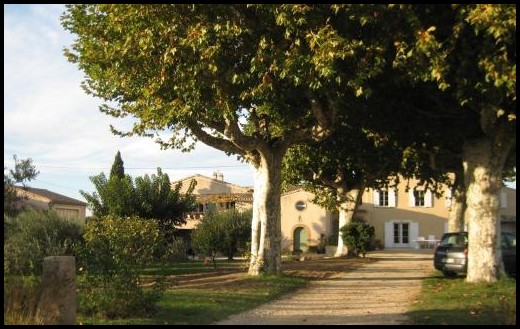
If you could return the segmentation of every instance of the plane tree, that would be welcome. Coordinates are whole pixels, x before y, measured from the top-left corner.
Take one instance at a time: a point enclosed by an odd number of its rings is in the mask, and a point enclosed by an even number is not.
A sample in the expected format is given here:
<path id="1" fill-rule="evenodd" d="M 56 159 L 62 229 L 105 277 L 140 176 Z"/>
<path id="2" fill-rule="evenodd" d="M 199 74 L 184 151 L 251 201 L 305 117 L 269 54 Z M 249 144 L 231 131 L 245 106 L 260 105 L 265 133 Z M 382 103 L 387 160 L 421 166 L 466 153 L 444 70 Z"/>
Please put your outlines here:
<path id="1" fill-rule="evenodd" d="M 396 53 L 395 66 L 402 69 L 415 82 L 433 82 L 445 94 L 457 99 L 457 106 L 443 112 L 453 115 L 466 115 L 469 119 L 459 128 L 472 127 L 463 138 L 461 156 L 466 194 L 469 241 L 468 282 L 494 282 L 499 277 L 500 267 L 499 215 L 499 191 L 503 184 L 504 169 L 508 172 L 517 167 L 510 155 L 516 148 L 516 4 L 470 4 L 464 5 L 421 6 L 402 6 L 403 20 L 403 37 L 395 41 Z M 437 116 L 444 113 L 438 110 Z"/>
<path id="2" fill-rule="evenodd" d="M 331 135 L 339 112 L 355 110 L 341 103 L 346 92 L 359 96 L 369 92 L 369 79 L 378 74 L 385 63 L 385 52 L 390 48 L 391 30 L 376 22 L 394 22 L 394 12 L 384 5 L 191 5 L 69 5 L 62 18 L 62 25 L 77 38 L 65 52 L 71 62 L 76 63 L 85 74 L 83 86 L 87 92 L 104 100 L 101 111 L 117 118 L 130 116 L 134 123 L 130 130 L 111 128 L 114 133 L 123 136 L 139 135 L 155 138 L 163 147 L 189 151 L 199 141 L 248 162 L 254 170 L 254 192 L 250 274 L 255 275 L 263 272 L 281 274 L 281 259 L 280 186 L 282 158 L 290 146 L 321 140 Z"/>

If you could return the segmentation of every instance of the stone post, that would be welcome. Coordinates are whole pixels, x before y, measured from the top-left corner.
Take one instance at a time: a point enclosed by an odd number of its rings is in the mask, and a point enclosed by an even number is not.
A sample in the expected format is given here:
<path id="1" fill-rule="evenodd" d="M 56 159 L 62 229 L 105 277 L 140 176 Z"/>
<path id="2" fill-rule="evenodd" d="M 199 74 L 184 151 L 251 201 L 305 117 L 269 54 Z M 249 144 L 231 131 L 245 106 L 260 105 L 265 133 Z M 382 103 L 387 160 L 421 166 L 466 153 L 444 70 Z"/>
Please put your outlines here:
<path id="1" fill-rule="evenodd" d="M 76 273 L 75 256 L 50 256 L 44 258 L 43 269 L 43 275 L 42 279 L 43 289 L 39 307 L 44 320 L 44 324 L 53 324 L 72 325 L 76 324 Z"/>

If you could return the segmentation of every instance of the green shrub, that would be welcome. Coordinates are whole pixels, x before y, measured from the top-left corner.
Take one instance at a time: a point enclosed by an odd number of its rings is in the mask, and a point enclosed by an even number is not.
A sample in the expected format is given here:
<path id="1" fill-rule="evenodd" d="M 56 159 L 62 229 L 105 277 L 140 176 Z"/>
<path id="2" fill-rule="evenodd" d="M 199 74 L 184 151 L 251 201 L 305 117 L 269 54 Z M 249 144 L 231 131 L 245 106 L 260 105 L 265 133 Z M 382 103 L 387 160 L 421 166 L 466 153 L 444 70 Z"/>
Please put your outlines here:
<path id="1" fill-rule="evenodd" d="M 220 253 L 224 254 L 231 260 L 238 250 L 244 250 L 251 238 L 251 211 L 241 213 L 233 210 L 229 211 L 224 211 L 212 214 L 206 217 L 201 221 L 192 234 L 192 244 L 195 250 L 207 256 L 212 258 L 214 266 L 216 267 L 215 257 Z"/>
<path id="2" fill-rule="evenodd" d="M 109 317 L 150 316 L 154 314 L 157 301 L 161 298 L 164 288 L 161 280 L 144 284 L 139 278 L 139 272 L 154 261 L 154 255 L 164 242 L 156 221 L 134 217 L 119 217 L 107 216 L 99 219 L 94 217 L 85 227 L 85 243 L 78 253 L 81 270 L 84 274 L 80 286 L 79 307 L 82 313 L 89 315 L 94 314 Z"/>
<path id="3" fill-rule="evenodd" d="M 79 225 L 59 217 L 57 213 L 52 211 L 45 211 L 27 210 L 18 215 L 17 217 L 10 219 L 7 225 L 4 222 L 4 274 L 21 274 L 26 275 L 31 274 L 38 275 L 42 273 L 44 257 L 49 256 L 73 255 L 75 246 L 82 243 L 82 229 Z"/>
<path id="4" fill-rule="evenodd" d="M 353 221 L 342 227 L 340 229 L 342 233 L 344 243 L 348 246 L 349 252 L 356 256 L 362 255 L 364 258 L 367 251 L 370 250 L 371 242 L 374 236 L 375 232 L 374 227 L 360 220 L 353 220 Z"/>

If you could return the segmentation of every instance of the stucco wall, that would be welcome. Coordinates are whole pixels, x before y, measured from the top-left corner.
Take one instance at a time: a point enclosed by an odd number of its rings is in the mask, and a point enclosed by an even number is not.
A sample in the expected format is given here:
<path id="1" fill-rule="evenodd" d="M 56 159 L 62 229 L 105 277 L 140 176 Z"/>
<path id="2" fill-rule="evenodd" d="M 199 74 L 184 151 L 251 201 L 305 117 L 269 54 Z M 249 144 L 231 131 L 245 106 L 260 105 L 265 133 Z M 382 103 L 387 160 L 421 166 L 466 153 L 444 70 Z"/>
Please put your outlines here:
<path id="1" fill-rule="evenodd" d="M 374 202 L 374 191 L 369 189 L 364 192 L 361 205 L 357 216 L 364 218 L 367 222 L 375 228 L 375 240 L 377 240 L 387 248 L 415 248 L 419 245 L 413 241 L 420 237 L 427 239 L 431 236 L 438 240 L 446 231 L 450 205 L 446 192 L 437 198 L 433 193 L 431 199 L 431 206 L 411 206 L 410 197 L 410 192 L 405 190 L 406 181 L 402 180 L 396 191 L 395 206 L 385 207 L 377 206 Z M 283 240 L 282 245 L 284 249 L 292 250 L 293 236 L 294 230 L 300 226 L 306 228 L 310 246 L 317 245 L 321 234 L 328 236 L 333 232 L 332 216 L 330 212 L 310 202 L 313 195 L 302 190 L 298 190 L 283 195 L 281 200 L 282 214 L 282 230 Z M 506 207 L 500 207 L 500 215 L 508 220 L 502 223 L 502 230 L 516 233 L 516 189 L 504 188 Z M 407 222 L 408 230 L 408 243 L 395 243 L 394 230 L 394 224 L 400 225 Z M 304 210 L 300 211 L 295 208 L 296 201 L 305 201 L 307 206 Z M 410 181 L 410 187 L 417 186 L 416 180 Z"/>
<path id="2" fill-rule="evenodd" d="M 323 208 L 311 202 L 313 195 L 302 190 L 299 190 L 283 195 L 281 201 L 281 213 L 282 221 L 281 225 L 282 233 L 282 251 L 288 252 L 293 250 L 293 244 L 294 232 L 296 228 L 301 227 L 305 229 L 308 240 L 308 246 L 312 247 L 318 245 L 322 236 L 325 238 L 332 233 L 331 213 L 327 211 Z M 299 211 L 295 206 L 298 201 L 303 201 L 306 205 L 305 209 Z"/>

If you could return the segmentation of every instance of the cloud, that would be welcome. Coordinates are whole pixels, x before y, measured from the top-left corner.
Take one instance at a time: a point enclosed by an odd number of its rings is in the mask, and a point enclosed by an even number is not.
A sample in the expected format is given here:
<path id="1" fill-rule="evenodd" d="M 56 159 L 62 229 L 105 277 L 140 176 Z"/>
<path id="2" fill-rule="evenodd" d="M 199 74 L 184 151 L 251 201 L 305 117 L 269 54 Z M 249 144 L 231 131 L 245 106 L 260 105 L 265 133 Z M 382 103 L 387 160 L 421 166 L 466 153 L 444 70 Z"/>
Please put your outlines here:
<path id="1" fill-rule="evenodd" d="M 191 153 L 182 153 L 176 150 L 163 150 L 151 139 L 139 137 L 123 138 L 112 135 L 109 130 L 110 123 L 119 127 L 128 125 L 128 121 L 116 119 L 99 112 L 100 101 L 84 93 L 80 86 L 82 75 L 74 64 L 68 62 L 63 54 L 63 47 L 70 45 L 73 39 L 61 26 L 59 18 L 64 10 L 64 5 L 4 5 L 4 166 L 12 166 L 12 155 L 16 154 L 20 158 L 32 158 L 36 167 L 41 173 L 32 186 L 46 188 L 81 200 L 80 189 L 91 192 L 93 187 L 87 177 L 102 172 L 108 172 L 117 151 L 121 151 L 128 173 L 134 176 L 153 173 L 160 167 L 174 180 L 198 173 L 209 175 L 216 170 L 223 172 L 226 180 L 237 184 L 252 185 L 252 176 L 248 166 L 237 161 L 232 157 L 227 157 L 224 153 L 201 144 Z"/>

